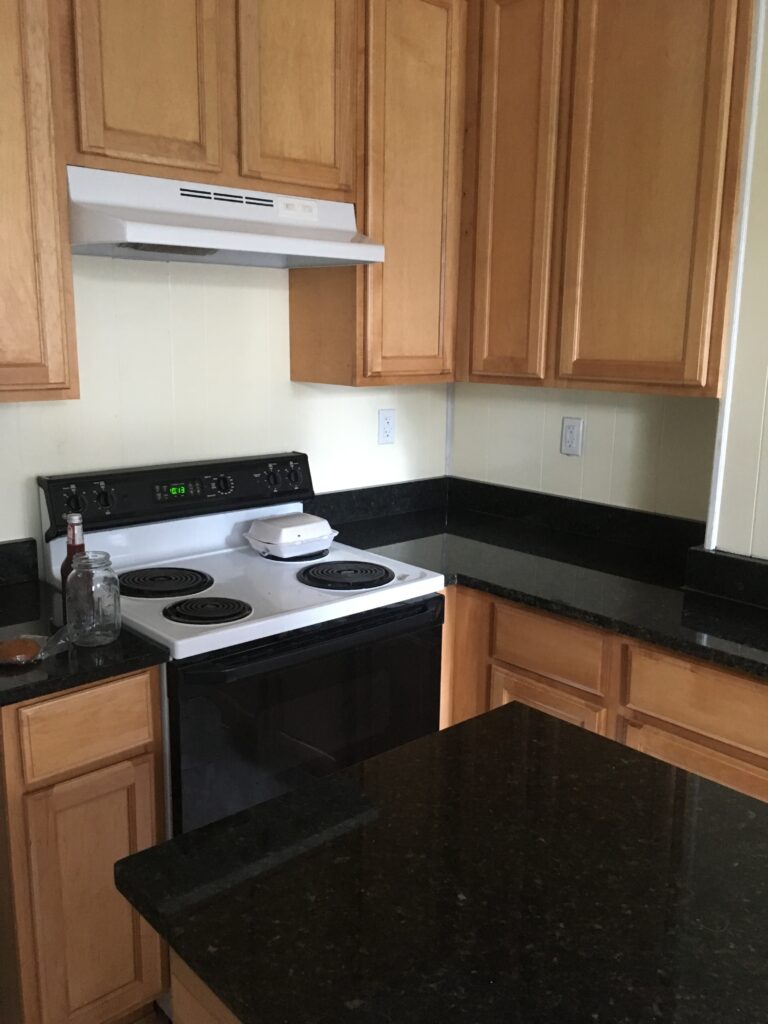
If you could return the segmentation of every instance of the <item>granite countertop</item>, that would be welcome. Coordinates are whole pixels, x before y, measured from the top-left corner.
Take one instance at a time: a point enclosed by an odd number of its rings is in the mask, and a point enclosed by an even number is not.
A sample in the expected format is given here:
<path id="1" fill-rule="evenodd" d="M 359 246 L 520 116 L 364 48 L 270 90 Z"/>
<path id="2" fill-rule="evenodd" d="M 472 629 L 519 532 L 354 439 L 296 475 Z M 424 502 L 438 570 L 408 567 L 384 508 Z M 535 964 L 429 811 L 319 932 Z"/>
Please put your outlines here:
<path id="1" fill-rule="evenodd" d="M 448 583 L 456 583 L 704 659 L 768 682 L 768 610 L 683 590 L 680 568 L 663 554 L 654 559 L 652 550 L 607 538 L 596 540 L 496 516 L 464 510 L 455 512 L 418 512 L 346 523 L 340 527 L 339 541 L 373 550 L 387 556 L 443 573 Z"/>
<path id="2" fill-rule="evenodd" d="M 755 1024 L 768 1018 L 768 805 L 516 704 L 406 745 L 300 790 L 117 863 L 117 887 L 243 1024 L 377 1024 L 394 1021 L 400 1024 L 561 1024 L 565 1021 L 605 1024 Z"/>
<path id="3" fill-rule="evenodd" d="M 0 666 L 0 706 L 51 694 L 163 663 L 168 660 L 168 650 L 124 627 L 115 643 L 95 648 L 82 648 L 71 645 L 62 653 L 27 667 L 13 668 Z M 47 636 L 53 634 L 61 620 L 60 595 L 54 588 L 43 582 L 31 581 L 0 586 L 0 642 L 24 634 Z"/>

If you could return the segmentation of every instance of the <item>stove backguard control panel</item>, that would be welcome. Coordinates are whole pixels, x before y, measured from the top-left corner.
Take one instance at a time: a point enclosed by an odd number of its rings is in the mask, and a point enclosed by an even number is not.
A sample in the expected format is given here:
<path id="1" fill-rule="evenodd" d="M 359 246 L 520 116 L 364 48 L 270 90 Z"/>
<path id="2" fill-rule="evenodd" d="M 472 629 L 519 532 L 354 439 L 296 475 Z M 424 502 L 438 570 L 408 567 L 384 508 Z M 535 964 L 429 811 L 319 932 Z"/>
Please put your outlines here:
<path id="1" fill-rule="evenodd" d="M 305 454 L 294 452 L 274 455 L 146 467 L 127 470 L 98 471 L 80 474 L 38 477 L 48 515 L 45 540 L 66 534 L 66 515 L 70 512 L 82 512 L 84 528 L 88 530 L 164 520 L 309 499 L 313 494 L 308 458 Z"/>

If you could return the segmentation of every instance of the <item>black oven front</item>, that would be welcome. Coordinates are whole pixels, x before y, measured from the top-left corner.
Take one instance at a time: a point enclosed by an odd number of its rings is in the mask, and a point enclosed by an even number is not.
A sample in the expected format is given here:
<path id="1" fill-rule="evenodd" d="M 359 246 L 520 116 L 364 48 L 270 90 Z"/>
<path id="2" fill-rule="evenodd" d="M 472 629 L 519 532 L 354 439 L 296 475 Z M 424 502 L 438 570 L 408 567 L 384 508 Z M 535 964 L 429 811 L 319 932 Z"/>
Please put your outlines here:
<path id="1" fill-rule="evenodd" d="M 168 683 L 173 824 L 174 833 L 186 832 L 296 788 L 311 779 L 322 776 L 437 730 L 439 721 L 441 642 L 444 605 L 442 596 L 433 595 L 236 647 L 169 664 Z"/>

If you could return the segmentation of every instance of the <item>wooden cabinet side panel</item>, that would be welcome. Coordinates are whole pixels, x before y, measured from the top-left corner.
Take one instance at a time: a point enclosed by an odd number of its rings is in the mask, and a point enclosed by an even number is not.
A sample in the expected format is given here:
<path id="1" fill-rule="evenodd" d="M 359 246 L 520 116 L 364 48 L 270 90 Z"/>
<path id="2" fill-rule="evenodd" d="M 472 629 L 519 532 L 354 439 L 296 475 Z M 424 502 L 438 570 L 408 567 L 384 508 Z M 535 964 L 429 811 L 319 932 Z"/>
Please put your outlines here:
<path id="1" fill-rule="evenodd" d="M 368 142 L 367 233 L 385 245 L 386 263 L 366 269 L 367 313 L 366 376 L 451 374 L 455 339 L 460 214 L 464 70 L 466 51 L 466 0 L 368 0 Z"/>
<path id="2" fill-rule="evenodd" d="M 684 0 L 674 5 L 658 0 L 637 4 L 629 0 L 584 0 L 578 7 L 566 233 L 564 299 L 561 320 L 560 375 L 571 379 L 666 384 L 701 388 L 706 384 L 729 120 L 737 7 L 733 0 Z"/>
<path id="3" fill-rule="evenodd" d="M 482 48 L 473 334 L 471 372 L 479 374 L 543 378 L 545 367 L 555 188 L 563 18 L 563 0 L 485 0 Z"/>
<path id="4" fill-rule="evenodd" d="M 80 151 L 179 167 L 220 169 L 222 160 L 221 146 L 219 0 L 165 0 L 161 5 L 148 0 L 134 0 L 129 4 L 110 3 L 105 0 L 74 0 L 77 87 Z"/>
<path id="5" fill-rule="evenodd" d="M 3 126 L 0 171 L 3 186 L 0 198 L 0 400 L 12 401 L 32 397 L 76 397 L 76 369 L 65 190 L 62 168 L 55 161 L 50 71 L 47 60 L 49 49 L 48 15 L 45 0 L 0 0 L 0 120 Z"/>
<path id="6" fill-rule="evenodd" d="M 240 98 L 241 171 L 243 175 L 352 192 L 355 187 L 355 149 L 357 105 L 358 18 L 362 15 L 361 0 L 316 0 L 310 5 L 287 4 L 282 0 L 238 0 L 238 55 Z"/>
<path id="7" fill-rule="evenodd" d="M 178 956 L 171 953 L 171 993 L 174 1024 L 240 1024 L 235 1017 Z"/>
<path id="8" fill-rule="evenodd" d="M 115 861 L 156 842 L 153 757 L 145 755 L 39 791 L 25 798 L 29 834 L 32 904 L 37 956 L 41 968 L 40 987 L 43 1024 L 95 1024 L 148 1003 L 163 988 L 160 939 L 114 888 L 113 869 Z"/>
<path id="9" fill-rule="evenodd" d="M 471 589 L 456 586 L 448 588 L 448 604 L 446 614 L 446 636 L 444 640 L 444 667 L 448 672 L 443 679 L 443 699 L 441 705 L 441 726 L 453 725 L 483 713 L 490 708 L 488 689 L 492 602 L 487 595 Z"/>

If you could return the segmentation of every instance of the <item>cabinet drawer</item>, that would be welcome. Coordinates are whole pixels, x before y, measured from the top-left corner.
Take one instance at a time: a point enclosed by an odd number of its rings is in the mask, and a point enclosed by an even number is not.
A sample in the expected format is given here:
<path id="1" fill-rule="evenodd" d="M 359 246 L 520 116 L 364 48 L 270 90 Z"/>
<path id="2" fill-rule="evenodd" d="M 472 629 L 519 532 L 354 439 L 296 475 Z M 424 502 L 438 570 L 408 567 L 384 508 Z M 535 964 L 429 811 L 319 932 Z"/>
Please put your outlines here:
<path id="1" fill-rule="evenodd" d="M 24 780 L 30 785 L 60 774 L 86 767 L 96 762 L 141 747 L 153 741 L 153 723 L 151 699 L 151 673 L 147 671 L 22 708 L 19 712 L 19 728 Z"/>
<path id="2" fill-rule="evenodd" d="M 762 800 L 768 802 L 768 770 L 749 763 L 685 738 L 652 726 L 628 723 L 624 739 L 627 746 L 675 766 Z"/>
<path id="3" fill-rule="evenodd" d="M 494 666 L 491 673 L 491 708 L 495 709 L 513 702 L 518 702 L 534 709 L 590 731 L 603 734 L 605 730 L 606 711 L 603 709 L 573 697 L 543 683 L 528 679 L 513 672 Z"/>
<path id="4" fill-rule="evenodd" d="M 492 657 L 546 677 L 570 684 L 599 695 L 604 689 L 602 665 L 606 635 L 599 631 L 560 620 L 538 612 L 528 611 L 513 605 L 497 603 L 494 607 L 494 624 L 492 638 Z"/>
<path id="5" fill-rule="evenodd" d="M 673 657 L 649 649 L 628 645 L 625 662 L 625 702 L 627 707 L 727 744 L 768 757 L 768 687 L 712 668 L 701 663 Z"/>

